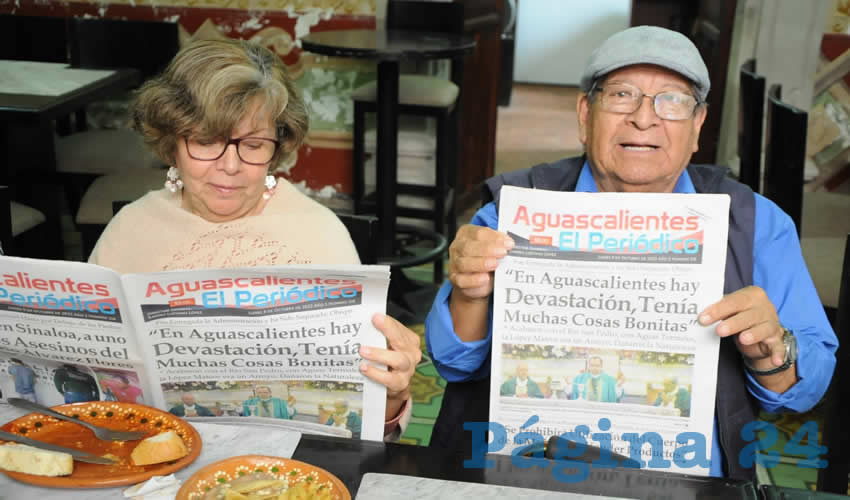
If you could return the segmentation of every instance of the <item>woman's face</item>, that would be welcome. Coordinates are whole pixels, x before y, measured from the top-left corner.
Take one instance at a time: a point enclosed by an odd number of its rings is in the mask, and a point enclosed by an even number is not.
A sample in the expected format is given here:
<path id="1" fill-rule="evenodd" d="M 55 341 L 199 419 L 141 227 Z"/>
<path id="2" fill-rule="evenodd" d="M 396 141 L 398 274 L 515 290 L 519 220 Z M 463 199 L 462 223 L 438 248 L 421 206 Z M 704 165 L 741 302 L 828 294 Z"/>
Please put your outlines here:
<path id="1" fill-rule="evenodd" d="M 265 177 L 268 171 L 269 165 L 255 165 L 244 163 L 238 155 L 236 144 L 229 144 L 220 159 L 210 161 L 196 160 L 189 156 L 185 140 L 181 137 L 177 140 L 176 167 L 184 184 L 182 193 L 183 207 L 211 222 L 222 222 L 231 221 L 242 217 L 261 213 L 265 205 L 265 201 L 262 196 L 265 191 Z M 257 103 L 234 128 L 232 138 L 254 137 L 276 139 L 276 132 L 273 122 L 261 111 L 261 106 Z"/>

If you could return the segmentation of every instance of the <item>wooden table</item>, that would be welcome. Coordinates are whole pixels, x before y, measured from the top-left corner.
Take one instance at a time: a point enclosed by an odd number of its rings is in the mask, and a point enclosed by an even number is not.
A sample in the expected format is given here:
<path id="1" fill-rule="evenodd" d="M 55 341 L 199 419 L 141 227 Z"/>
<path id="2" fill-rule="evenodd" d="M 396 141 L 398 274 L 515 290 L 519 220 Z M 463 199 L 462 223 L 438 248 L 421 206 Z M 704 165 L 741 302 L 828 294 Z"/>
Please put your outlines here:
<path id="1" fill-rule="evenodd" d="M 59 186 L 54 177 L 56 161 L 53 139 L 53 120 L 67 115 L 91 102 L 104 98 L 116 92 L 139 84 L 139 72 L 133 69 L 101 70 L 72 68 L 63 63 L 0 60 L 0 154 L 0 184 L 14 186 L 14 199 L 42 211 L 47 217 L 46 224 L 50 225 L 49 234 L 56 236 L 46 243 L 46 257 L 63 258 L 60 221 Z"/>
<path id="2" fill-rule="evenodd" d="M 753 500 L 758 498 L 756 489 L 752 482 L 719 478 L 689 476 L 675 473 L 636 469 L 592 469 L 587 480 L 569 483 L 556 480 L 553 474 L 553 467 L 565 467 L 556 461 L 546 460 L 546 467 L 517 468 L 513 464 L 509 455 L 489 455 L 495 466 L 485 469 L 464 467 L 464 457 L 437 448 L 303 434 L 295 447 L 292 433 L 275 427 L 248 425 L 224 425 L 216 432 L 215 417 L 193 419 L 192 424 L 203 422 L 197 429 L 208 442 L 204 442 L 201 457 L 193 464 L 175 474 L 182 482 L 201 467 L 230 456 L 254 454 L 288 457 L 323 468 L 338 477 L 355 498 L 365 473 L 379 473 L 454 481 L 469 484 L 475 484 L 623 498 L 668 498 L 680 500 L 710 498 Z M 0 495 L 10 494 L 9 498 L 29 498 L 81 500 L 120 498 L 120 488 L 70 490 L 38 487 L 16 482 L 0 473 Z M 0 423 L 19 417 L 27 412 L 0 403 Z M 428 495 L 426 491 L 415 493 L 414 498 L 446 498 L 445 494 Z M 513 498 L 495 495 L 487 498 Z M 576 471 L 564 470 L 568 476 Z"/>
<path id="3" fill-rule="evenodd" d="M 635 469 L 591 469 L 589 477 L 583 481 L 568 483 L 557 480 L 553 474 L 553 467 L 565 467 L 552 460 L 546 460 L 546 467 L 519 468 L 513 465 L 510 455 L 489 455 L 495 466 L 487 469 L 465 468 L 463 457 L 435 448 L 318 436 L 303 435 L 292 458 L 324 468 L 339 477 L 355 497 L 363 475 L 372 472 L 483 484 L 624 498 L 668 498 L 680 500 L 705 498 L 744 499 L 757 499 L 756 487 L 750 482 L 717 478 L 690 476 L 669 472 Z M 576 471 L 564 470 L 565 475 Z M 417 494 L 417 498 L 431 498 Z"/>

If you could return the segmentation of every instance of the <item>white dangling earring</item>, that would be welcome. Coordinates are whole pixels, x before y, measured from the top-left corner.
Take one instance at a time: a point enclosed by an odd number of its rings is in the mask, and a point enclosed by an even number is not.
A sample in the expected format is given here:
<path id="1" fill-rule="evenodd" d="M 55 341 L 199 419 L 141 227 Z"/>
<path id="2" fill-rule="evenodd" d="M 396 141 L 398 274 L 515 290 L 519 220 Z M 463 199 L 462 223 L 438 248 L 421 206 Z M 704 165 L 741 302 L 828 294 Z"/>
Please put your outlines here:
<path id="1" fill-rule="evenodd" d="M 265 178 L 265 184 L 266 190 L 263 194 L 263 199 L 267 200 L 271 198 L 277 183 L 276 177 L 272 175 L 267 175 Z"/>
<path id="2" fill-rule="evenodd" d="M 177 168 L 172 165 L 168 170 L 166 175 L 167 179 L 164 184 L 166 189 L 173 193 L 183 188 L 183 181 L 179 177 L 179 172 Z"/>

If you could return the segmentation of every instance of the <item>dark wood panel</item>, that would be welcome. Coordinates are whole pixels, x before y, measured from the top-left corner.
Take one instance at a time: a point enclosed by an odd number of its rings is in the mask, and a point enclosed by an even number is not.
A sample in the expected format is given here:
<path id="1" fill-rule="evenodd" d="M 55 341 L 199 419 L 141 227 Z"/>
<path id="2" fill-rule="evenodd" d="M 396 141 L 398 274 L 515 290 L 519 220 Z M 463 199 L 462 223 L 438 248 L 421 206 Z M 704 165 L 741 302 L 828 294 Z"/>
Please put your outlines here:
<path id="1" fill-rule="evenodd" d="M 700 136 L 700 150 L 694 154 L 692 161 L 699 163 L 716 163 L 721 123 L 732 34 L 737 0 L 704 0 L 699 3 L 699 8 L 690 33 L 686 33 L 695 43 L 707 65 L 712 88 L 708 98 L 710 108 Z"/>
<path id="2" fill-rule="evenodd" d="M 699 1 L 664 0 L 633 0 L 630 21 L 631 26 L 649 25 L 665 27 L 683 33 L 687 33 L 693 20 L 696 16 Z"/>
<path id="3" fill-rule="evenodd" d="M 465 59 L 461 101 L 460 140 L 461 148 L 458 166 L 459 210 L 480 203 L 479 189 L 482 181 L 493 175 L 495 160 L 495 148 L 501 53 L 501 35 L 504 0 L 455 0 L 464 4 L 467 33 L 475 36 L 477 44 L 475 52 Z"/>
<path id="4" fill-rule="evenodd" d="M 725 90 L 726 79 L 737 0 L 697 0 L 686 2 L 675 0 L 632 0 L 631 26 L 650 25 L 665 27 L 683 33 L 691 39 L 699 50 L 707 66 L 712 87 L 708 97 L 709 111 L 701 133 L 698 152 L 693 155 L 692 161 L 698 163 L 714 163 L 716 159 Z"/>

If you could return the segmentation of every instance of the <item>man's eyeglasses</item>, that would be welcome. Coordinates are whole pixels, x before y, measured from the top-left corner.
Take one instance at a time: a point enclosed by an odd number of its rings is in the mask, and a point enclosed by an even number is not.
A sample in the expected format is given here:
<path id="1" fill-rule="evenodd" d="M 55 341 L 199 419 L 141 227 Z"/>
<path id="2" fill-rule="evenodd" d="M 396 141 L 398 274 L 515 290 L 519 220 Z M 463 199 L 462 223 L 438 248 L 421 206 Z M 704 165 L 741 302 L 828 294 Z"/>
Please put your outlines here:
<path id="1" fill-rule="evenodd" d="M 644 94 L 639 88 L 627 83 L 614 83 L 593 89 L 600 93 L 600 107 L 605 111 L 622 114 L 631 114 L 639 109 L 645 96 L 652 100 L 654 111 L 659 118 L 676 121 L 691 118 L 699 102 L 694 96 L 679 91 L 666 91 L 651 95 Z"/>
<path id="2" fill-rule="evenodd" d="M 195 160 L 206 161 L 213 161 L 222 157 L 229 145 L 234 144 L 239 157 L 244 163 L 252 165 L 266 165 L 272 161 L 280 146 L 280 142 L 274 139 L 258 137 L 246 137 L 235 139 L 214 138 L 210 139 L 193 137 L 184 137 L 188 155 Z"/>

